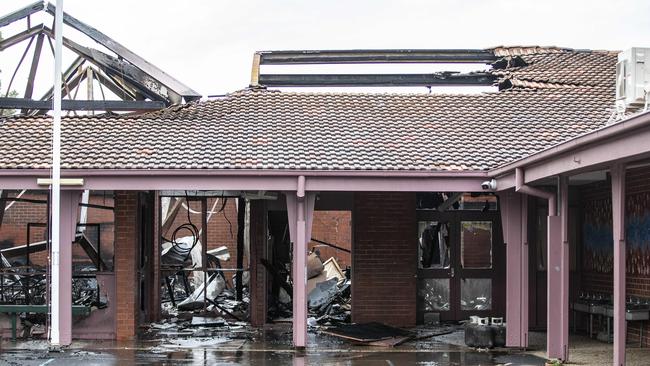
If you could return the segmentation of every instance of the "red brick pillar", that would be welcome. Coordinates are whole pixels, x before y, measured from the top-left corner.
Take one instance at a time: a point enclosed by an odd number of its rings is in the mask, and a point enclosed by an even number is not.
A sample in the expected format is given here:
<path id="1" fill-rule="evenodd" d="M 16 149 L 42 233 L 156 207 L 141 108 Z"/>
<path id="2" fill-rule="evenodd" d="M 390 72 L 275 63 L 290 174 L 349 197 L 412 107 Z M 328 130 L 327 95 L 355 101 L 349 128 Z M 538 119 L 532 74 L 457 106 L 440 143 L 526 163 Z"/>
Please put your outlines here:
<path id="1" fill-rule="evenodd" d="M 415 326 L 416 320 L 417 232 L 415 193 L 354 193 L 352 265 L 352 321 L 356 323 L 371 322 L 381 322 L 396 326 Z"/>
<path id="2" fill-rule="evenodd" d="M 257 327 L 263 326 L 266 322 L 267 310 L 267 275 L 266 270 L 260 261 L 263 258 L 267 258 L 266 247 L 267 247 L 266 236 L 267 221 L 266 218 L 266 206 L 264 200 L 252 200 L 250 203 L 250 277 L 249 284 L 250 298 L 249 309 L 251 325 Z"/>
<path id="3" fill-rule="evenodd" d="M 137 201 L 138 193 L 134 191 L 115 191 L 115 222 L 114 231 L 115 235 L 114 254 L 114 262 L 116 281 L 116 340 L 135 340 L 137 323 L 137 283 L 136 279 L 137 243 Z"/>

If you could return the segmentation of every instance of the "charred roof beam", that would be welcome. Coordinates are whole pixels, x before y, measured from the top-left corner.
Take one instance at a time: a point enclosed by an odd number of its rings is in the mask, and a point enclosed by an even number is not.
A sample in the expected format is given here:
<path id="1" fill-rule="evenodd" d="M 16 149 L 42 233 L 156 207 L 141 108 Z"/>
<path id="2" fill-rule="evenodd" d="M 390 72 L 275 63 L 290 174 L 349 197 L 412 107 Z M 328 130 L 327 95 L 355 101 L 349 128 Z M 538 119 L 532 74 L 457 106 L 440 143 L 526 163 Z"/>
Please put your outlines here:
<path id="1" fill-rule="evenodd" d="M 0 40 L 0 52 L 12 46 L 30 38 L 37 35 L 42 33 L 45 25 L 41 24 L 30 28 L 22 32 L 16 34 L 6 39 Z"/>
<path id="2" fill-rule="evenodd" d="M 452 63 L 479 64 L 492 64 L 499 59 L 492 50 L 470 49 L 403 49 L 391 50 L 382 49 L 378 50 L 313 50 L 291 51 L 263 51 L 254 53 L 250 87 L 264 86 L 269 87 L 299 87 L 314 86 L 335 87 L 374 86 L 383 87 L 406 86 L 460 86 L 493 85 L 496 81 L 496 77 L 487 72 L 473 72 L 469 73 L 443 72 L 427 74 L 289 74 L 261 73 L 261 66 L 266 65 L 342 64 L 429 64 Z"/>
<path id="3" fill-rule="evenodd" d="M 296 87 L 319 86 L 335 87 L 368 86 L 379 87 L 398 86 L 492 86 L 497 81 L 497 77 L 489 73 L 480 72 L 474 73 L 446 73 L 418 74 L 263 74 L 259 75 L 259 84 L 268 87 Z"/>
<path id="4" fill-rule="evenodd" d="M 406 49 L 396 50 L 314 50 L 292 51 L 267 51 L 259 52 L 261 65 L 311 64 L 354 64 L 377 63 L 481 63 L 490 64 L 498 59 L 492 51 L 477 49 L 434 49 L 428 50 Z"/>
<path id="5" fill-rule="evenodd" d="M 62 102 L 62 110 L 91 111 L 143 111 L 158 110 L 164 108 L 165 104 L 159 101 L 135 101 L 113 100 L 102 101 L 98 100 L 70 100 L 64 99 Z M 40 110 L 52 110 L 53 106 L 51 100 L 45 101 L 39 101 L 23 98 L 0 98 L 0 109 L 17 109 Z"/>
<path id="6" fill-rule="evenodd" d="M 116 58 L 94 49 L 82 46 L 63 36 L 63 42 L 64 46 L 95 65 L 109 76 L 113 76 L 119 79 L 125 79 L 130 84 L 136 86 L 139 92 L 146 97 L 152 100 L 162 101 L 168 104 L 181 103 L 181 96 L 166 87 L 160 82 L 138 68 L 123 60 Z M 53 32 L 47 27 L 43 30 L 48 36 L 53 37 Z"/>
<path id="7" fill-rule="evenodd" d="M 0 18 L 0 27 L 6 26 L 14 22 L 27 17 L 31 15 L 44 9 L 44 1 L 37 1 L 20 9 L 6 15 Z"/>
<path id="8" fill-rule="evenodd" d="M 149 76 L 149 78 L 156 80 L 168 90 L 182 97 L 187 101 L 197 100 L 201 98 L 200 94 L 172 77 L 163 71 L 128 49 L 118 42 L 112 39 L 98 30 L 88 25 L 64 12 L 63 17 L 63 22 L 69 26 L 81 32 L 108 49 L 134 66 Z M 46 11 L 54 16 L 55 13 L 55 6 L 48 2 Z M 180 101 L 173 101 L 173 103 L 180 103 Z"/>

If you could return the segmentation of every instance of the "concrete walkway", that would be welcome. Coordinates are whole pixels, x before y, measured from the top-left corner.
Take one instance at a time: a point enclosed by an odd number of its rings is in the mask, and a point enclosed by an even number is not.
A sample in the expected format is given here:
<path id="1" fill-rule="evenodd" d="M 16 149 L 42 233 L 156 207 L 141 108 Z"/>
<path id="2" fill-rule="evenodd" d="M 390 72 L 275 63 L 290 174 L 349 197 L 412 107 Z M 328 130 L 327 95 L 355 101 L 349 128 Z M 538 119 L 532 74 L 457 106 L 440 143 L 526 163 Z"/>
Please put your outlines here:
<path id="1" fill-rule="evenodd" d="M 544 365 L 544 333 L 531 333 L 532 349 L 526 352 L 509 349 L 500 349 L 488 351 L 473 350 L 463 346 L 463 334 L 461 329 L 446 335 L 410 342 L 394 348 L 376 348 L 353 345 L 345 341 L 323 334 L 309 333 L 307 348 L 303 351 L 295 351 L 291 346 L 291 331 L 285 327 L 273 327 L 262 331 L 255 331 L 235 339 L 226 335 L 220 336 L 144 340 L 126 343 L 89 341 L 75 341 L 72 346 L 61 352 L 48 352 L 47 342 L 39 340 L 12 342 L 3 339 L 0 365 L 62 365 L 66 366 L 83 365 L 141 365 L 145 364 L 162 365 L 335 365 L 416 365 L 420 366 L 475 365 Z M 611 365 L 612 345 L 579 336 L 571 337 L 571 365 Z M 628 352 L 628 365 L 647 365 L 650 358 L 650 349 L 630 348 Z"/>

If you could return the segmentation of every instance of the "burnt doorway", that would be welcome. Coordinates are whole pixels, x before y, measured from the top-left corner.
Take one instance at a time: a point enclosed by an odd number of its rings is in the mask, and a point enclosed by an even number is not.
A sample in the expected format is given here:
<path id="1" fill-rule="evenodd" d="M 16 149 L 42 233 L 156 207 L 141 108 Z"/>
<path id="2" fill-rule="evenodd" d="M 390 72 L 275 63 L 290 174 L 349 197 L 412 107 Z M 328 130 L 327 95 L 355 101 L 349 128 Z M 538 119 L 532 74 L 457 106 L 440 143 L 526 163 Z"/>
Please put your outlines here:
<path id="1" fill-rule="evenodd" d="M 459 198 L 460 203 L 443 212 L 436 209 L 418 209 L 417 246 L 418 253 L 417 288 L 417 323 L 429 322 L 429 317 L 443 321 L 457 321 L 466 319 L 473 315 L 484 317 L 501 317 L 505 312 L 505 248 L 503 243 L 496 196 L 488 196 L 480 205 L 471 203 L 478 201 L 468 194 L 463 205 L 463 197 Z"/>

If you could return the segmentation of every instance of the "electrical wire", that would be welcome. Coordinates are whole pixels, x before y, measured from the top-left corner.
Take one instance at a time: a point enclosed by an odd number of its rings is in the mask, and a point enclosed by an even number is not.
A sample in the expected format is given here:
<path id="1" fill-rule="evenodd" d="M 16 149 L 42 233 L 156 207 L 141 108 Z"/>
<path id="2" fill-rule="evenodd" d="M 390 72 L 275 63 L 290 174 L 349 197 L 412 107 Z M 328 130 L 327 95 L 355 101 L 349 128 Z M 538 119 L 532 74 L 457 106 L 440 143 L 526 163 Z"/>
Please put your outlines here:
<path id="1" fill-rule="evenodd" d="M 187 230 L 192 238 L 192 244 L 190 248 L 185 255 L 183 262 L 185 262 L 190 256 L 192 251 L 199 242 L 199 230 L 197 226 L 192 223 L 191 218 L 189 207 L 189 196 L 186 190 L 185 195 L 186 202 L 188 206 L 187 215 L 187 222 L 180 225 L 173 231 L 171 241 L 172 245 L 178 248 L 182 248 L 177 240 L 180 233 Z"/>
<path id="2" fill-rule="evenodd" d="M 201 233 L 197 226 L 192 223 L 191 218 L 191 213 L 201 213 L 190 209 L 189 196 L 186 190 L 185 193 L 186 206 L 184 203 L 182 207 L 186 208 L 187 218 L 187 222 L 180 225 L 172 232 L 171 240 L 165 239 L 178 249 L 183 248 L 178 240 L 189 235 L 180 236 L 181 233 L 189 232 L 189 234 L 192 238 L 192 245 L 185 255 L 183 262 L 186 261 L 190 256 L 192 251 L 199 242 Z M 225 210 L 227 205 L 228 199 L 222 196 L 222 205 L 216 213 L 223 213 L 225 219 L 229 225 L 229 231 L 232 239 L 234 236 L 232 230 L 232 224 L 226 215 Z M 211 214 L 214 213 L 214 206 L 211 210 Z M 184 249 L 179 252 L 184 252 Z"/>

